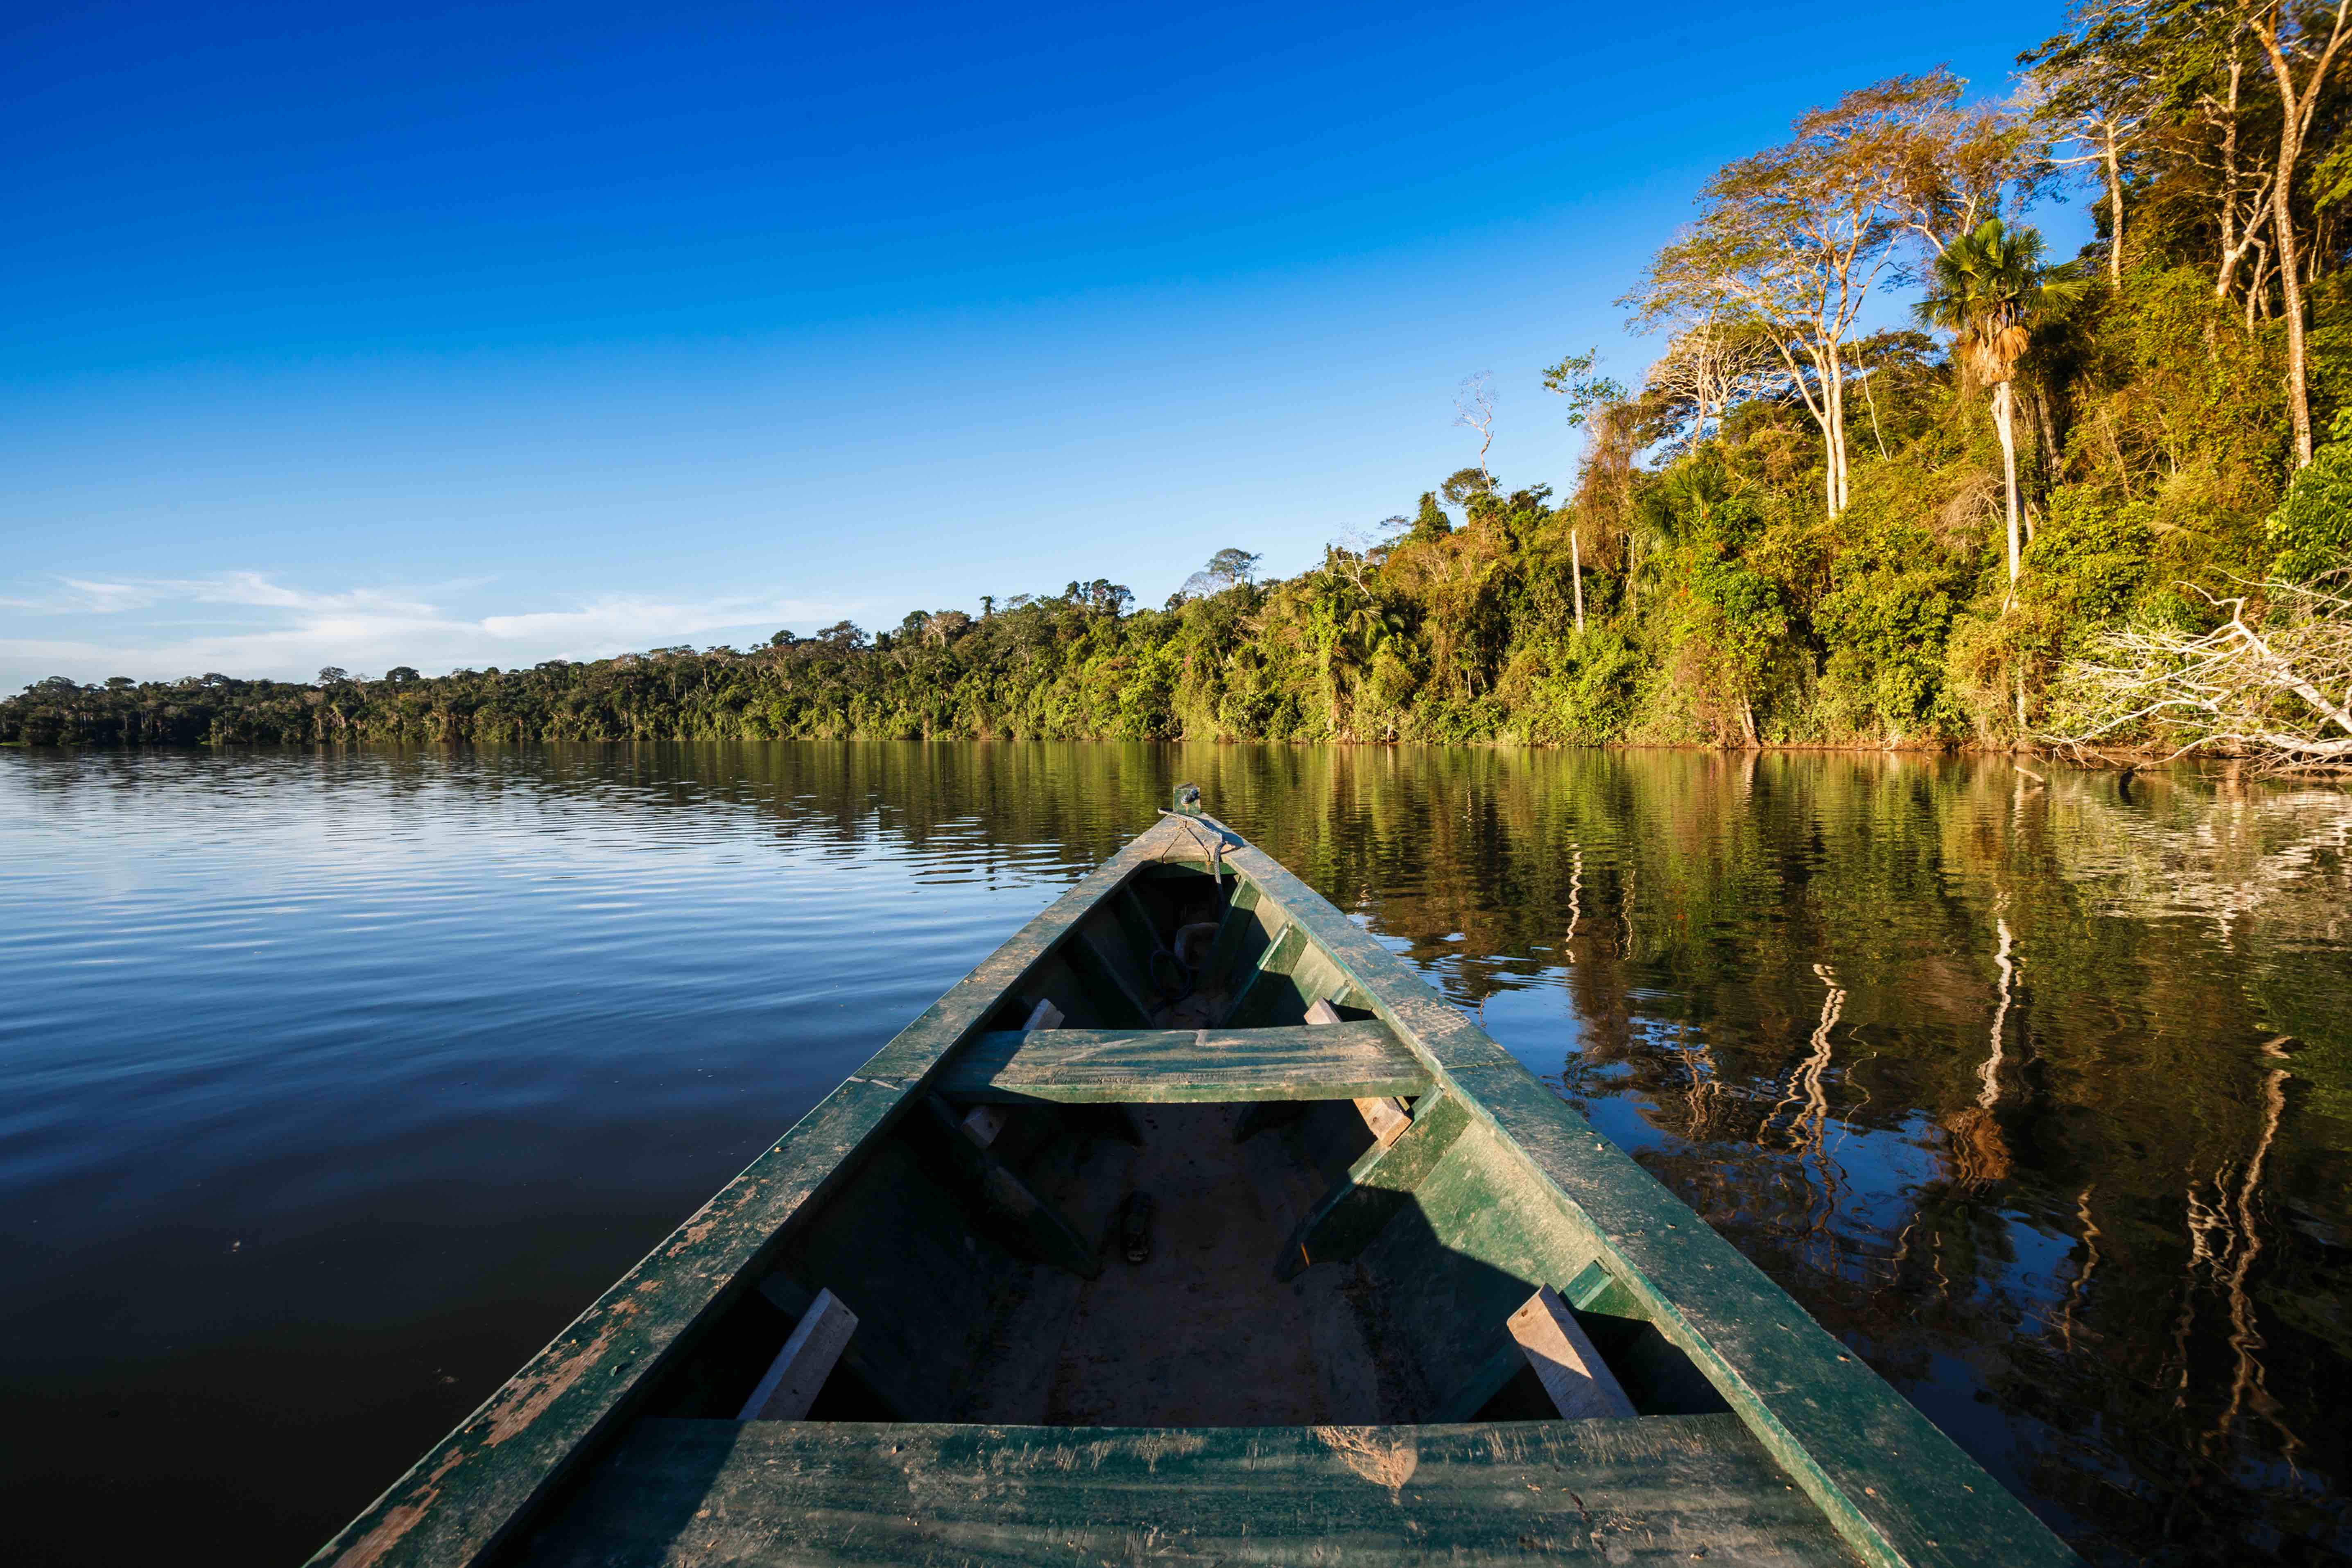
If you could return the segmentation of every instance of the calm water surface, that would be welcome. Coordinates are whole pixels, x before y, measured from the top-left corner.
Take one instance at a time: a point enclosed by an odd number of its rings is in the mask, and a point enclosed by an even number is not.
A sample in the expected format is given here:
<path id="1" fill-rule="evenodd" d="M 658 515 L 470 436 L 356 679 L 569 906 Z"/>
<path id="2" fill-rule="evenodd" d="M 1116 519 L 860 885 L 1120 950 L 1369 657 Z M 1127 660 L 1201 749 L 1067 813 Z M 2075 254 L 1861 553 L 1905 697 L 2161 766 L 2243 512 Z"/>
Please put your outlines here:
<path id="1" fill-rule="evenodd" d="M 2352 1365 L 2352 794 L 2208 779 L 2057 774 L 2041 789 L 1998 763 L 1853 758 L 1089 746 L 805 745 L 334 754 L 0 754 L 0 1558 L 30 1563 L 298 1562 L 772 1138 L 1061 889 L 1143 827 L 1178 779 L 1391 945 L 1708 1218 L 2097 1563 L 2319 1563 L 2352 1557 L 2345 1394 Z"/>

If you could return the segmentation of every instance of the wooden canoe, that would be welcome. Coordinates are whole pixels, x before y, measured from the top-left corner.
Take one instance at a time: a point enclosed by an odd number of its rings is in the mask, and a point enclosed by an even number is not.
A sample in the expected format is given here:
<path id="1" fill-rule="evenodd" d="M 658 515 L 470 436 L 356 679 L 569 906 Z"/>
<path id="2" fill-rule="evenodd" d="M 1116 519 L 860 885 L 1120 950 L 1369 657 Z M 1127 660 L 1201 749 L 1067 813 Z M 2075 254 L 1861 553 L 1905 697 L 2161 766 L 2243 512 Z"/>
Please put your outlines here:
<path id="1" fill-rule="evenodd" d="M 317 1564 L 767 1564 L 1592 1563 L 2054 1564 L 2076 1560 L 2029 1511 L 1759 1271 L 1363 930 L 1230 829 L 1184 806 L 1092 873 L 921 1015 L 620 1281 L 315 1557 Z M 1133 1191 L 1153 1201 L 1148 1226 L 1126 1225 Z"/>

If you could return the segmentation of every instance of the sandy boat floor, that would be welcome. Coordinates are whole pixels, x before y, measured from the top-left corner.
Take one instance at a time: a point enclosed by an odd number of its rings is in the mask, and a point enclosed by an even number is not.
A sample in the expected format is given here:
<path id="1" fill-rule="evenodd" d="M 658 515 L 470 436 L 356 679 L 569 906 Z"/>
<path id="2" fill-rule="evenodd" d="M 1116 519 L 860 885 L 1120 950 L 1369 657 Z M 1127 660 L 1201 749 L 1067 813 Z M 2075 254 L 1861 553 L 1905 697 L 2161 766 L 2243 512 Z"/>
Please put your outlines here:
<path id="1" fill-rule="evenodd" d="M 1231 1132 L 1241 1107 L 1228 1104 L 1136 1106 L 1146 1141 L 1141 1148 L 1112 1136 L 1072 1141 L 1047 1155 L 1030 1174 L 1042 1195 L 1104 1236 L 1104 1273 L 1092 1282 L 1050 1269 L 1034 1270 L 1029 1292 L 1007 1312 L 964 1420 L 1003 1424 L 1246 1426 L 1377 1423 L 1383 1418 L 1381 1378 L 1369 1351 L 1354 1269 L 1312 1269 L 1289 1284 L 1276 1280 L 1273 1268 L 1297 1223 L 1327 1191 L 1331 1166 L 1344 1166 L 1352 1108 L 1340 1102 L 1336 1123 L 1316 1113 L 1235 1145 Z M 1140 1189 L 1156 1202 L 1149 1261 L 1129 1264 L 1111 1233 L 1123 1199 Z"/>

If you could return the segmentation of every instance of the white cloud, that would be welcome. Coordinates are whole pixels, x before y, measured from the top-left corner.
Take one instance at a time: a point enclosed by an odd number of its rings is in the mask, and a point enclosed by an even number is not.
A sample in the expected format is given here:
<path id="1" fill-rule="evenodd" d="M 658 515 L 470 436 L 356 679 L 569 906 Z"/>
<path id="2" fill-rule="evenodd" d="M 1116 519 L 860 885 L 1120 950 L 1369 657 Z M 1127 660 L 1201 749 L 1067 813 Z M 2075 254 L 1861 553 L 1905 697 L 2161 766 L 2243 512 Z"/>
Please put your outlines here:
<path id="1" fill-rule="evenodd" d="M 582 660 L 681 643 L 762 640 L 782 624 L 803 631 L 857 611 L 858 605 L 753 592 L 693 600 L 605 592 L 563 606 L 463 614 L 452 601 L 485 598 L 482 581 L 323 591 L 284 584 L 269 574 L 242 570 L 205 578 L 100 581 L 63 578 L 33 597 L 0 597 L 0 632 L 29 632 L 28 615 L 49 622 L 44 636 L 0 635 L 0 691 L 56 674 L 88 682 L 119 674 L 148 680 L 215 672 L 304 681 L 328 664 L 372 674 L 404 664 L 435 674 L 455 667 L 523 666 L 553 658 Z"/>
<path id="2" fill-rule="evenodd" d="M 98 582 L 71 579 L 60 579 L 58 588 L 42 597 L 32 599 L 0 596 L 0 608 L 37 614 L 91 613 L 103 614 L 140 609 L 154 602 L 154 594 L 144 585 Z"/>

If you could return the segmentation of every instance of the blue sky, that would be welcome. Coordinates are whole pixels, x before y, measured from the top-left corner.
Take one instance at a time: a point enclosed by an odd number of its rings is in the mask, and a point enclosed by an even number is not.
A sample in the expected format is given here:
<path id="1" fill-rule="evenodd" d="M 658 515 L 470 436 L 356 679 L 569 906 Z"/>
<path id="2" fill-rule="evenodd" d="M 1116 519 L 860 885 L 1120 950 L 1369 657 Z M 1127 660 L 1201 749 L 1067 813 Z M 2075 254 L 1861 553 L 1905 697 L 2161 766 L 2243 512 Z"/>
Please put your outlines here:
<path id="1" fill-rule="evenodd" d="M 862 623 L 1107 575 L 1156 603 L 1219 546 L 1243 545 L 1285 573 L 1395 511 L 1475 454 L 1453 409 L 1464 376 L 1491 370 L 1499 404 L 1493 467 L 1507 483 L 1563 480 L 1577 451 L 1537 370 L 1596 343 L 1621 374 L 1643 362 L 1613 304 L 1721 162 L 1781 138 L 1795 113 L 1871 79 L 1946 62 L 1989 90 L 2061 19 L 2055 5 L 1886 5 L 1843 27 L 1798 7 L 709 5 L 38 5 L 0 20 L 0 193 L 12 218 L 0 277 L 0 690 L 37 679 L 513 665 L 685 642 L 743 643 L 849 615 Z M 2084 235 L 2081 204 L 2042 213 L 2062 255 Z"/>

